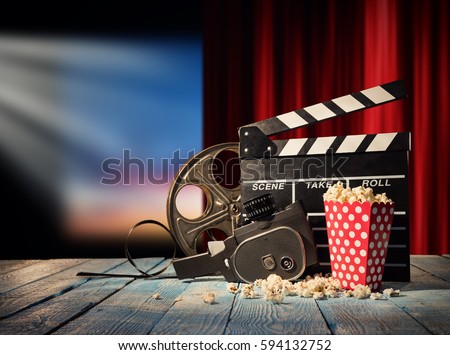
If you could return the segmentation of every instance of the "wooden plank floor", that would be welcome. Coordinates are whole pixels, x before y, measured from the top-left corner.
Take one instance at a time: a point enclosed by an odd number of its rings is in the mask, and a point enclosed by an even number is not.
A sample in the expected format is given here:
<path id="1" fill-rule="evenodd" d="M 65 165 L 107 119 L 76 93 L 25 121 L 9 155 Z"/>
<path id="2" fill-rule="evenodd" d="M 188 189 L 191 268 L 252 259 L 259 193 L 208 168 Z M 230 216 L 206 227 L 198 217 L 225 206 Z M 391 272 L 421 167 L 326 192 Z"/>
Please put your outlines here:
<path id="1" fill-rule="evenodd" d="M 182 281 L 174 278 L 173 267 L 157 279 L 109 278 L 76 277 L 78 271 L 110 272 L 127 274 L 137 272 L 123 259 L 0 260 L 0 334 L 445 334 L 450 335 L 450 256 L 411 256 L 411 282 L 386 282 L 383 287 L 401 288 L 402 296 L 378 301 L 349 298 L 318 300 L 289 296 L 279 305 L 268 303 L 260 297 L 253 299 L 245 299 L 226 290 L 226 283 L 222 277 L 214 276 Z M 156 270 L 166 262 L 161 258 L 147 258 L 139 261 L 139 265 L 147 270 Z M 202 302 L 202 294 L 211 291 L 216 293 L 216 301 L 211 305 Z M 157 292 L 161 297 L 153 297 Z"/>

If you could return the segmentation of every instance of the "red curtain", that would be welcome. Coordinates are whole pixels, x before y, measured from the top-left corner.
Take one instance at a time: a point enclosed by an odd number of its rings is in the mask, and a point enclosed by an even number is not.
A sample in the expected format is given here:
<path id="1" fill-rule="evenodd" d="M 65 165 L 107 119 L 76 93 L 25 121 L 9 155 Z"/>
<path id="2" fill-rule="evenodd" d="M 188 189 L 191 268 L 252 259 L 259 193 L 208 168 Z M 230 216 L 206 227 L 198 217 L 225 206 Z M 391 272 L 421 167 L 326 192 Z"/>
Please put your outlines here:
<path id="1" fill-rule="evenodd" d="M 325 0 L 304 1 L 296 0 L 204 1 L 204 147 L 227 141 L 238 141 L 237 128 L 252 121 L 264 119 L 299 108 L 397 79 L 405 79 L 409 96 L 407 100 L 356 113 L 284 134 L 285 137 L 303 137 L 408 131 L 412 132 L 412 150 L 410 158 L 411 229 L 411 254 L 436 254 L 449 253 L 449 186 L 449 81 L 449 1 L 429 0 L 345 0 L 341 1 Z"/>

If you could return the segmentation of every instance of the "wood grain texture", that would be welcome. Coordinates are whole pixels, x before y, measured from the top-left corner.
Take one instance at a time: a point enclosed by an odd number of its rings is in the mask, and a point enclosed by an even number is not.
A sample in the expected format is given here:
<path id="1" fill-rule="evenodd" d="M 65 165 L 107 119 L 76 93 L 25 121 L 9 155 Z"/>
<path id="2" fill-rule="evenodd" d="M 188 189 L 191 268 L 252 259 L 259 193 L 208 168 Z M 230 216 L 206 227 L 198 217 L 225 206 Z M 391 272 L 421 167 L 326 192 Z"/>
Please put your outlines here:
<path id="1" fill-rule="evenodd" d="M 174 303 L 176 297 L 182 293 L 188 284 L 176 279 L 169 279 L 145 280 L 140 279 L 133 282 L 124 288 L 96 306 L 83 315 L 57 330 L 54 334 L 131 334 L 135 335 L 148 334 Z M 160 299 L 151 298 L 154 293 L 160 293 Z"/>
<path id="2" fill-rule="evenodd" d="M 88 261 L 88 259 L 54 259 L 50 260 L 46 260 L 39 263 L 34 263 L 26 267 L 15 270 L 5 274 L 0 275 L 0 293 L 6 292 L 43 278 L 44 278 Z"/>
<path id="3" fill-rule="evenodd" d="M 410 260 L 411 264 L 419 268 L 428 272 L 433 275 L 437 276 L 449 282 L 450 282 L 450 259 L 439 256 L 433 255 L 413 255 Z"/>
<path id="4" fill-rule="evenodd" d="M 446 289 L 434 290 L 430 289 L 428 290 L 408 291 L 404 293 L 402 297 L 393 297 L 388 300 L 393 303 L 420 323 L 433 334 L 450 335 L 450 289 Z"/>
<path id="5" fill-rule="evenodd" d="M 262 334 L 266 335 L 285 334 L 331 334 L 326 322 L 321 313 L 314 299 L 310 298 L 303 298 L 296 296 L 288 296 L 284 298 L 283 303 L 279 304 L 274 304 L 265 300 L 260 296 L 256 299 L 244 299 L 239 295 L 236 299 L 226 331 L 226 334 Z M 259 292 L 260 288 L 254 289 Z"/>
<path id="6" fill-rule="evenodd" d="M 435 276 L 428 272 L 411 265 L 411 282 L 407 283 L 383 283 L 383 287 L 392 287 L 401 290 L 403 296 L 388 299 L 403 311 L 408 314 L 422 325 L 433 334 L 450 334 L 450 282 L 446 281 L 442 277 Z M 415 262 L 424 269 L 431 268 L 437 273 L 442 275 L 441 270 L 435 270 L 436 264 L 430 262 L 434 260 L 440 260 L 439 257 L 431 256 L 412 256 L 412 262 Z"/>
<path id="7" fill-rule="evenodd" d="M 22 271 L 27 283 L 0 293 L 0 334 L 266 334 L 450 334 L 450 283 L 447 278 L 450 259 L 443 256 L 413 256 L 411 270 L 411 282 L 383 282 L 383 289 L 388 287 L 401 288 L 403 297 L 386 299 L 379 301 L 342 298 L 319 301 L 297 297 L 286 297 L 283 304 L 275 305 L 260 299 L 244 299 L 228 292 L 223 277 L 207 277 L 184 281 L 166 277 L 174 275 L 172 266 L 158 279 L 104 278 L 87 278 L 74 276 L 80 271 L 107 272 L 130 274 L 138 273 L 123 259 L 104 259 L 90 260 L 48 275 L 49 268 L 43 267 L 40 275 L 37 266 L 52 261 L 7 263 L 2 264 L 18 277 Z M 159 263 L 153 270 L 158 270 L 163 264 L 160 258 L 137 260 L 140 267 L 151 267 Z M 201 298 L 201 293 L 212 290 L 218 296 L 214 305 L 205 304 Z M 160 300 L 151 296 L 156 292 L 161 294 Z M 30 270 L 36 270 L 34 281 L 30 274 Z M 58 265 L 64 268 L 64 259 Z M 175 303 L 178 296 L 183 298 Z M 11 286 L 5 281 L 6 288 Z"/>
<path id="8" fill-rule="evenodd" d="M 8 273 L 24 267 L 30 266 L 30 265 L 42 262 L 44 260 L 0 260 L 0 275 Z"/>
<path id="9" fill-rule="evenodd" d="M 380 300 L 360 299 L 339 297 L 334 299 L 329 299 L 317 302 L 333 334 L 339 334 L 356 335 L 360 334 L 369 335 L 383 334 L 387 335 L 396 334 L 431 334 L 426 330 L 420 324 L 388 300 Z"/>
<path id="10" fill-rule="evenodd" d="M 107 259 L 100 259 L 98 260 L 91 260 L 47 277 L 20 287 L 0 294 L 0 319 L 5 318 L 22 310 L 59 295 L 84 283 L 89 279 L 76 276 L 77 272 L 82 271 L 93 271 L 98 272 L 106 271 L 115 266 L 120 262 L 116 259 L 109 260 Z"/>
<path id="11" fill-rule="evenodd" d="M 134 280 L 129 278 L 92 278 L 85 283 L 59 296 L 18 313 L 6 319 L 0 321 L 0 334 L 47 334 L 51 333 L 63 325 L 79 316 L 128 284 Z M 97 270 L 100 272 L 107 271 L 117 273 L 131 273 L 135 272 L 135 268 L 123 259 L 110 260 L 118 263 L 118 266 L 111 269 L 108 265 Z M 150 258 L 140 263 L 140 267 L 146 270 L 150 269 L 162 262 L 163 258 Z"/>
<path id="12" fill-rule="evenodd" d="M 168 267 L 165 271 L 158 275 L 152 278 L 156 279 L 175 278 L 177 277 L 176 274 L 175 270 L 172 264 L 168 266 Z M 165 267 L 169 261 L 169 260 L 166 259 L 164 263 L 161 264 L 161 268 Z M 156 273 L 159 269 L 159 267 L 155 269 L 155 271 Z"/>
<path id="13" fill-rule="evenodd" d="M 222 277 L 197 279 L 191 283 L 181 295 L 181 300 L 175 303 L 155 326 L 152 330 L 150 334 L 207 334 L 218 335 L 224 333 L 232 307 L 235 295 L 227 291 L 226 286 L 227 284 Z M 208 292 L 214 292 L 216 296 L 216 301 L 212 304 L 207 304 L 202 299 L 202 295 Z"/>

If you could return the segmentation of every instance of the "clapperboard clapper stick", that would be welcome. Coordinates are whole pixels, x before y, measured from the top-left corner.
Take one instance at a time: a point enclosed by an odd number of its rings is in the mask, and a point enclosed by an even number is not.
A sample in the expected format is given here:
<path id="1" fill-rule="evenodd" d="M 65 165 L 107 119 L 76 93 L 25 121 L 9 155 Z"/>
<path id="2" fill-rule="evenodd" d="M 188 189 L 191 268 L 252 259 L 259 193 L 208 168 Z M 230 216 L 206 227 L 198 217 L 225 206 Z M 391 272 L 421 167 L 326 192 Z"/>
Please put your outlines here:
<path id="1" fill-rule="evenodd" d="M 241 127 L 241 130 L 250 127 L 256 127 L 260 129 L 264 135 L 268 136 L 278 134 L 292 129 L 306 126 L 329 119 L 380 105 L 400 99 L 406 98 L 407 96 L 403 81 L 399 80 L 343 96 L 324 102 L 313 105 L 260 121 Z"/>
<path id="2" fill-rule="evenodd" d="M 329 186 L 340 180 L 352 187 L 360 185 L 373 188 L 376 193 L 386 192 L 396 203 L 397 208 L 392 228 L 387 258 L 385 262 L 385 280 L 409 281 L 409 230 L 408 159 L 410 147 L 410 132 L 394 132 L 375 134 L 366 134 L 280 140 L 270 140 L 270 136 L 330 119 L 353 112 L 370 108 L 408 97 L 403 81 L 394 81 L 303 108 L 244 126 L 239 129 L 240 140 L 241 196 L 243 202 L 250 200 L 268 192 L 272 193 L 278 207 L 282 208 L 297 200 L 301 201 L 307 211 L 317 245 L 320 264 L 324 271 L 328 271 L 330 263 L 322 196 Z"/>

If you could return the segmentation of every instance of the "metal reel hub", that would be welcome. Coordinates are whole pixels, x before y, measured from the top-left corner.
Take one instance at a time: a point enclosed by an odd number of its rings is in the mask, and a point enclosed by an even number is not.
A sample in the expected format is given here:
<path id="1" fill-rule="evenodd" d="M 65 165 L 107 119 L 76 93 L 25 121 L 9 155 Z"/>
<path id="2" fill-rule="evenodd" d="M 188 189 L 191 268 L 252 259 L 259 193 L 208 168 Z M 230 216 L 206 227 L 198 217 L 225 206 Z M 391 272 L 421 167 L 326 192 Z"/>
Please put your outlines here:
<path id="1" fill-rule="evenodd" d="M 238 143 L 225 143 L 213 146 L 202 151 L 190 159 L 179 171 L 175 177 L 169 192 L 167 203 L 167 216 L 169 227 L 175 237 L 178 244 L 186 255 L 193 255 L 197 254 L 197 240 L 204 232 L 214 228 L 219 229 L 229 236 L 233 235 L 234 231 L 238 224 L 241 216 L 242 205 L 239 185 L 231 189 L 224 187 L 218 182 L 214 176 L 214 172 L 215 168 L 214 163 L 217 157 L 221 152 L 230 151 L 239 154 L 239 147 Z M 177 208 L 176 203 L 178 194 L 186 185 L 193 185 L 199 187 L 204 193 L 206 197 L 206 207 L 203 213 L 199 217 L 192 219 L 184 217 Z M 213 235 L 209 234 L 212 239 L 215 239 Z"/>

